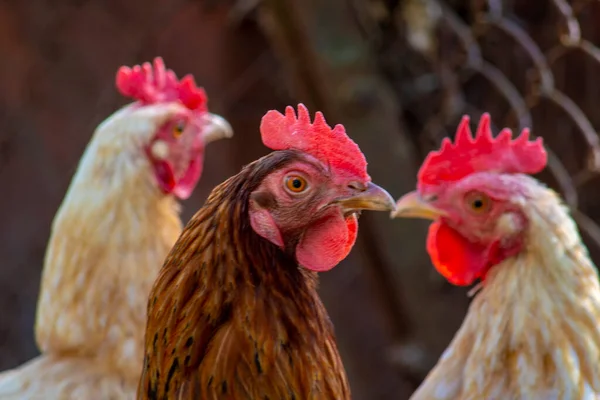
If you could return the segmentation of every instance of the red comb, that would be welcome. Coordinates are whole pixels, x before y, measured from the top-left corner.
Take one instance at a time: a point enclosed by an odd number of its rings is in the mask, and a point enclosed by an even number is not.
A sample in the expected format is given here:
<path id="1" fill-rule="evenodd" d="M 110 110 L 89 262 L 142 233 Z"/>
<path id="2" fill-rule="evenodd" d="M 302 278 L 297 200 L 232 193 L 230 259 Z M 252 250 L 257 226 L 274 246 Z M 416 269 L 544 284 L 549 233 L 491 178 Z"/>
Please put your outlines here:
<path id="1" fill-rule="evenodd" d="M 322 113 L 317 111 L 313 124 L 311 123 L 308 109 L 302 104 L 298 104 L 298 115 L 296 119 L 295 110 L 290 106 L 286 107 L 285 116 L 275 110 L 268 111 L 262 119 L 260 128 L 263 144 L 273 150 L 297 149 L 308 153 L 335 169 L 350 173 L 363 180 L 369 181 L 370 178 L 366 170 L 367 162 L 358 145 L 348 137 L 343 126 L 339 124 L 332 129 L 326 122 Z"/>
<path id="2" fill-rule="evenodd" d="M 490 115 L 486 113 L 482 115 L 474 139 L 469 126 L 469 117 L 464 115 L 458 128 L 454 145 L 447 137 L 443 140 L 440 150 L 430 152 L 418 173 L 419 186 L 424 185 L 437 185 L 443 182 L 459 180 L 475 172 L 484 172 L 515 173 L 534 174 L 543 170 L 547 163 L 547 154 L 543 146 L 542 138 L 538 138 L 533 141 L 529 141 L 530 129 L 524 129 L 519 136 L 512 140 L 512 131 L 507 128 L 503 129 L 496 138 L 492 137 L 490 126 Z"/>
<path id="3" fill-rule="evenodd" d="M 171 69 L 166 69 L 163 61 L 161 57 L 156 57 L 154 61 L 154 70 L 148 61 L 141 66 L 137 65 L 132 68 L 123 65 L 118 71 L 116 77 L 116 85 L 121 94 L 139 101 L 144 104 L 150 104 L 164 102 L 179 101 L 190 110 L 205 112 L 206 110 L 207 97 L 204 90 L 196 86 L 193 76 L 187 74 L 180 82 L 175 74 Z"/>

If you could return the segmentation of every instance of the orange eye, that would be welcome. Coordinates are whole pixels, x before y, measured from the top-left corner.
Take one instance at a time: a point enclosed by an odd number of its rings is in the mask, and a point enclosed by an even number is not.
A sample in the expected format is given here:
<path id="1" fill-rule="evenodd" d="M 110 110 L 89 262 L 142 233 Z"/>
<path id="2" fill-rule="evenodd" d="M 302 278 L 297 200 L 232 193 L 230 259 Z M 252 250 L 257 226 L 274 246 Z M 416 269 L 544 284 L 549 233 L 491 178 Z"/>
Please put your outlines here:
<path id="1" fill-rule="evenodd" d="M 486 212 L 490 209 L 492 202 L 490 198 L 486 195 L 480 192 L 470 192 L 465 196 L 465 200 L 469 208 L 472 212 L 480 214 Z"/>
<path id="2" fill-rule="evenodd" d="M 181 136 L 185 129 L 185 123 L 183 122 L 178 122 L 173 128 L 172 134 L 174 138 L 178 138 Z"/>
<path id="3" fill-rule="evenodd" d="M 305 190 L 307 186 L 307 182 L 306 181 L 303 177 L 296 175 L 291 175 L 286 178 L 285 182 L 286 188 L 290 191 L 294 193 L 299 193 Z"/>

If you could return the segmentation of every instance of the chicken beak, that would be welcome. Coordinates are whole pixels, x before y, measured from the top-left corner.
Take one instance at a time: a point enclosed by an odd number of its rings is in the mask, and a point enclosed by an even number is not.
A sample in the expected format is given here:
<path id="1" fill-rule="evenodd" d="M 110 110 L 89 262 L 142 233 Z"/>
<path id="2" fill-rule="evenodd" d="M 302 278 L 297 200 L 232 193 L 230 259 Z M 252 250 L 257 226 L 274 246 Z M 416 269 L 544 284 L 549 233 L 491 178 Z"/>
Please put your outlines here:
<path id="1" fill-rule="evenodd" d="M 421 197 L 418 192 L 413 191 L 400 198 L 396 204 L 396 208 L 391 214 L 391 218 L 418 218 L 435 220 L 447 214 L 443 211 L 433 206 Z"/>
<path id="2" fill-rule="evenodd" d="M 356 194 L 336 200 L 335 202 L 343 207 L 345 211 L 373 210 L 374 211 L 391 211 L 395 209 L 395 204 L 393 199 L 389 193 L 382 188 L 372 183 L 368 183 L 365 187 L 357 190 L 360 190 Z"/>
<path id="3" fill-rule="evenodd" d="M 203 130 L 203 136 L 202 134 L 204 145 L 221 139 L 230 138 L 233 136 L 233 129 L 227 120 L 220 116 L 212 113 L 207 113 L 204 117 L 205 128 Z"/>

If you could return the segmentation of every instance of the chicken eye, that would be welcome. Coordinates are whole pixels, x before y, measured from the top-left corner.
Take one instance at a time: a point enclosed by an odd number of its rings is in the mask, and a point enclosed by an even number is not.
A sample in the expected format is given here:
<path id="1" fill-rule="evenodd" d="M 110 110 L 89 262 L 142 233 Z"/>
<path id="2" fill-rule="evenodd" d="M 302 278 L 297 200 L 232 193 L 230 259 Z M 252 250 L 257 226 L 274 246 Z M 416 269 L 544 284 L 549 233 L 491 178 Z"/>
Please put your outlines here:
<path id="1" fill-rule="evenodd" d="M 285 178 L 285 185 L 288 190 L 294 193 L 298 193 L 302 192 L 306 190 L 307 184 L 306 180 L 302 177 L 297 175 L 291 175 Z"/>
<path id="2" fill-rule="evenodd" d="M 185 129 L 185 122 L 181 121 L 180 121 L 173 127 L 172 134 L 174 138 L 178 138 L 181 136 Z"/>
<path id="3" fill-rule="evenodd" d="M 482 193 L 478 192 L 471 192 L 466 195 L 465 199 L 467 204 L 467 205 L 472 212 L 477 213 L 483 213 L 488 211 L 491 206 L 491 199 L 486 195 Z"/>

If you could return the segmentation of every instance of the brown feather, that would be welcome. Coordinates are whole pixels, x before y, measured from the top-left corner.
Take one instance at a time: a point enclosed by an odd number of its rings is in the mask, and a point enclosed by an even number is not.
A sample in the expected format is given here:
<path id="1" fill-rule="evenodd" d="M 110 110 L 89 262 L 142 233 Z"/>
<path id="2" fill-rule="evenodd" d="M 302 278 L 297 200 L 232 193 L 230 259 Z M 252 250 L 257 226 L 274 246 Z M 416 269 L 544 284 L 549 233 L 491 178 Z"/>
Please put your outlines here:
<path id="1" fill-rule="evenodd" d="M 267 174 L 299 157 L 295 151 L 280 151 L 271 154 L 247 166 L 237 175 L 215 188 L 203 208 L 192 218 L 166 260 L 149 298 L 145 361 L 137 399 L 308 399 L 350 399 L 350 391 L 345 372 L 337 349 L 332 325 L 316 291 L 317 279 L 316 274 L 298 266 L 294 258 L 258 235 L 251 228 L 248 215 L 249 196 Z"/>

